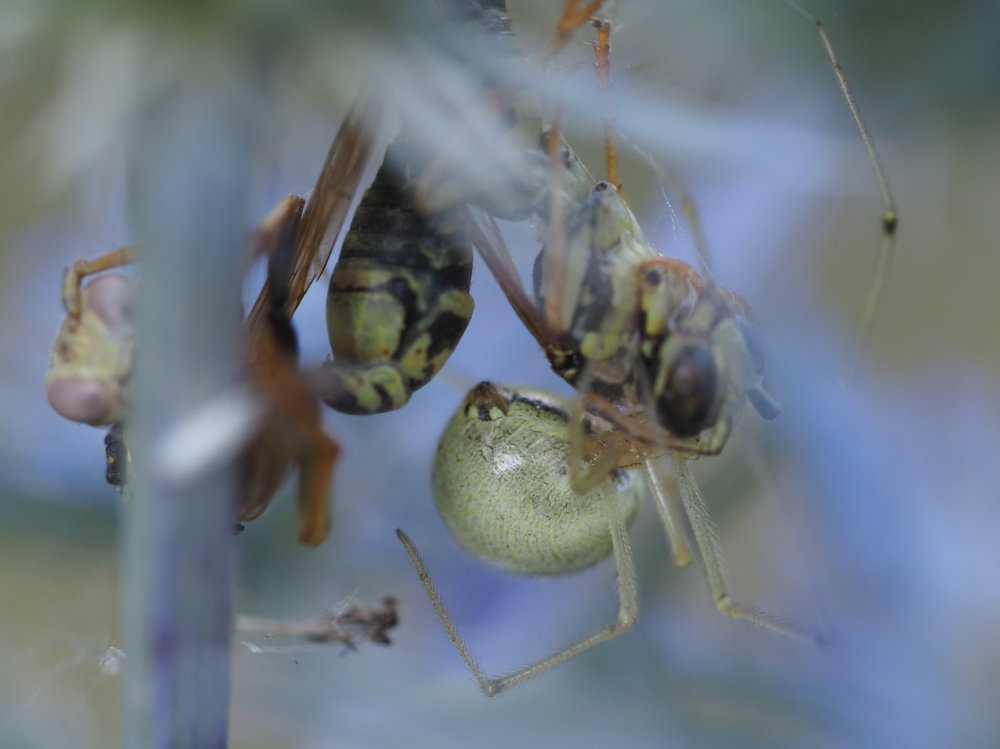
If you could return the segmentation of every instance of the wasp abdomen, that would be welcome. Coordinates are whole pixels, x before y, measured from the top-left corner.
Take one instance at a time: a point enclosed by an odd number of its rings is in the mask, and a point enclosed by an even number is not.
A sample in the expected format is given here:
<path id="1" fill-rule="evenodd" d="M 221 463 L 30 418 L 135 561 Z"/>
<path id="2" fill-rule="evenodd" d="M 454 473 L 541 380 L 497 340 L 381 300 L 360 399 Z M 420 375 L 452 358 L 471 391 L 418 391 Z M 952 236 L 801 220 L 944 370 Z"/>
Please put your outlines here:
<path id="1" fill-rule="evenodd" d="M 413 393 L 436 375 L 453 351 L 471 318 L 473 301 L 469 293 L 472 263 L 472 245 L 446 210 L 426 214 L 415 207 L 413 182 L 398 158 L 398 150 L 392 149 L 359 207 L 331 278 L 327 307 L 329 339 L 335 360 L 324 365 L 323 398 L 333 409 L 352 414 L 377 413 L 401 408 Z"/>

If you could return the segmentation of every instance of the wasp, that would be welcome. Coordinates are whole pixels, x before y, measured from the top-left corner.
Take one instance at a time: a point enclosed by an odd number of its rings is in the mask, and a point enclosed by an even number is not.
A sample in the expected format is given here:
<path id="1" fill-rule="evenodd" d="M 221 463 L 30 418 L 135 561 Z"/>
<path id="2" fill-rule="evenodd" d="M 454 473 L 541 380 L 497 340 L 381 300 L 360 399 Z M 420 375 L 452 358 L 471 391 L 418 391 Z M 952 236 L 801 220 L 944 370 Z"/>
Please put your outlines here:
<path id="1" fill-rule="evenodd" d="M 573 400 L 485 383 L 471 391 L 445 431 L 438 448 L 434 474 L 435 502 L 447 527 L 469 552 L 507 570 L 529 574 L 560 574 L 613 555 L 618 579 L 619 611 L 616 621 L 524 668 L 497 679 L 486 679 L 453 625 L 413 542 L 401 531 L 397 532 L 452 642 L 486 695 L 495 695 L 630 629 L 638 613 L 637 588 L 627 532 L 636 493 L 651 492 L 678 567 L 692 561 L 684 524 L 689 525 L 702 560 L 715 607 L 729 617 L 746 620 L 785 635 L 813 640 L 768 614 L 734 601 L 729 592 L 718 546 L 704 500 L 690 470 L 690 460 L 722 452 L 747 401 L 765 419 L 775 419 L 782 410 L 767 381 L 762 332 L 747 301 L 680 259 L 665 257 L 646 240 L 617 180 L 613 119 L 605 118 L 607 178 L 596 181 L 552 126 L 542 137 L 539 150 L 549 161 L 547 193 L 534 205 L 544 243 L 533 268 L 533 298 L 525 288 L 493 219 L 472 211 L 470 234 L 518 316 L 540 344 L 553 369 L 578 392 Z M 882 238 L 879 260 L 864 314 L 862 341 L 866 337 L 896 229 L 896 209 L 880 161 L 822 24 L 814 21 L 872 161 L 883 197 Z M 597 20 L 596 69 L 605 92 L 610 61 L 610 24 Z M 687 211 L 699 256 L 706 257 L 695 212 Z M 631 471 L 642 471 L 634 486 L 623 488 L 621 476 Z M 561 29 L 580 7 L 572 0 L 565 5 Z"/>

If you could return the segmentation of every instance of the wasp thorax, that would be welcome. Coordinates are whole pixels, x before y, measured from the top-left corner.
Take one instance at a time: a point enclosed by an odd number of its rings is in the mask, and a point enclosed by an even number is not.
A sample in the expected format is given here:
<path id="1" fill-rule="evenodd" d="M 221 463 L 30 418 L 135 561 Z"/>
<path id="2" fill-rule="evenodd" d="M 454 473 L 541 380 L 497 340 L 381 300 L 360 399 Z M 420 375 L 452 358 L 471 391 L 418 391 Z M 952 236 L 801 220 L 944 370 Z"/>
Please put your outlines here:
<path id="1" fill-rule="evenodd" d="M 656 408 L 660 423 L 671 433 L 679 437 L 693 436 L 714 424 L 719 408 L 719 374 L 711 349 L 703 344 L 687 343 L 678 348 L 666 347 L 660 361 L 663 372 L 662 384 L 658 383 L 655 393 Z"/>
<path id="2" fill-rule="evenodd" d="M 613 494 L 618 494 L 627 518 L 631 520 L 642 497 L 643 483 L 632 471 L 615 471 L 584 494 L 575 493 L 570 482 L 570 421 L 565 400 L 549 392 L 528 388 L 509 388 L 482 383 L 472 390 L 447 426 L 436 453 L 433 472 L 434 497 L 438 511 L 453 537 L 474 556 L 509 571 L 525 574 L 559 574 L 585 568 L 609 556 L 612 546 L 609 524 L 609 509 Z"/>

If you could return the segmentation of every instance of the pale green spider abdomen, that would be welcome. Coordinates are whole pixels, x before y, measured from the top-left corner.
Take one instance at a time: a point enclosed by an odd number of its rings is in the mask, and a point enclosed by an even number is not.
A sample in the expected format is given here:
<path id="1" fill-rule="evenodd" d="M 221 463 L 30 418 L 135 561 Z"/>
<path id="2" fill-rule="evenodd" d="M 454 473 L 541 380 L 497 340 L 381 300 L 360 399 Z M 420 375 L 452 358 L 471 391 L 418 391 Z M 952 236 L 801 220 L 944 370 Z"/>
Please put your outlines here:
<path id="1" fill-rule="evenodd" d="M 618 493 L 627 522 L 632 520 L 643 495 L 644 482 L 630 471 L 615 471 L 587 493 L 579 494 L 572 489 L 569 476 L 570 422 L 564 399 L 550 392 L 529 388 L 509 388 L 483 382 L 470 392 L 443 432 L 437 451 L 433 471 L 433 490 L 438 511 L 453 537 L 472 555 L 506 570 L 522 574 L 545 575 L 565 573 L 585 568 L 607 557 L 612 549 L 609 521 L 612 493 Z"/>

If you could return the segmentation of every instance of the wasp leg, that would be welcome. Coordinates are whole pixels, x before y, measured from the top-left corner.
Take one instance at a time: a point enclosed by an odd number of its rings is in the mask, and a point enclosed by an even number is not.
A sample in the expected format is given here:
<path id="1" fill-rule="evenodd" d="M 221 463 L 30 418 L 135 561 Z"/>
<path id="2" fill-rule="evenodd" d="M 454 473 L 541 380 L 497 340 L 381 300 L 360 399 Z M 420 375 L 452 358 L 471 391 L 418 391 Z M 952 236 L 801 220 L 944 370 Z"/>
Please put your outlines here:
<path id="1" fill-rule="evenodd" d="M 606 20 L 593 19 L 592 24 L 597 31 L 598 37 L 592 44 L 596 60 L 594 65 L 602 95 L 604 109 L 603 122 L 605 143 L 606 169 L 605 179 L 615 186 L 624 197 L 623 187 L 618 177 L 618 158 L 616 140 L 616 125 L 610 75 L 611 35 L 611 24 Z"/>
<path id="2" fill-rule="evenodd" d="M 261 432 L 253 441 L 243 459 L 243 486 L 237 516 L 239 522 L 250 522 L 266 510 L 293 460 L 300 469 L 298 493 L 300 543 L 314 546 L 322 542 L 330 529 L 330 488 L 340 448 L 337 442 L 323 430 L 320 405 L 306 377 L 301 373 L 293 359 L 275 359 L 268 355 L 269 367 L 266 375 L 260 370 L 251 379 L 268 406 L 268 416 Z"/>
<path id="3" fill-rule="evenodd" d="M 81 296 L 81 286 L 83 279 L 90 275 L 125 266 L 134 263 L 138 258 L 138 246 L 129 246 L 111 252 L 89 261 L 78 260 L 66 270 L 63 282 L 62 296 L 65 309 L 70 317 L 78 318 L 82 310 Z"/>
<path id="4" fill-rule="evenodd" d="M 291 462 L 296 462 L 300 468 L 299 495 L 299 542 L 308 545 L 317 545 L 324 540 L 330 528 L 329 495 L 333 472 L 341 448 L 323 429 L 319 402 L 308 380 L 298 369 L 298 340 L 287 311 L 291 292 L 289 284 L 301 254 L 302 200 L 286 198 L 268 217 L 259 233 L 263 249 L 269 252 L 266 311 L 259 319 L 258 327 L 247 330 L 251 336 L 248 369 L 251 381 L 267 404 L 268 414 L 260 433 L 252 442 L 242 461 L 243 487 L 236 518 L 241 523 L 255 519 L 268 507 Z"/>
<path id="5" fill-rule="evenodd" d="M 636 576 L 621 499 L 617 493 L 612 492 L 607 503 L 607 512 L 618 584 L 619 610 L 615 620 L 567 646 L 529 665 L 499 678 L 489 678 L 473 657 L 447 612 L 439 594 L 431 581 L 427 568 L 410 538 L 400 529 L 397 534 L 417 572 L 436 612 L 454 646 L 484 694 L 493 696 L 520 684 L 605 642 L 615 639 L 630 629 L 638 616 L 639 606 Z"/>
<path id="6" fill-rule="evenodd" d="M 300 455 L 299 462 L 300 474 L 298 496 L 299 527 L 298 540 L 301 544 L 313 546 L 320 544 L 328 535 L 331 523 L 329 505 L 333 473 L 341 451 L 339 444 L 323 431 L 320 420 L 310 423 L 310 447 Z"/>
<path id="7" fill-rule="evenodd" d="M 590 19 L 603 6 L 604 0 L 592 0 L 585 7 L 580 8 L 580 0 L 566 0 L 557 26 L 545 48 L 544 57 L 547 60 L 555 56 L 572 38 L 576 30 Z"/>
<path id="8" fill-rule="evenodd" d="M 566 226 L 571 210 L 584 199 L 572 182 L 573 171 L 568 164 L 567 152 L 573 154 L 559 136 L 559 122 L 561 113 L 557 111 L 549 128 L 543 138 L 543 149 L 549 156 L 549 193 L 545 252 L 543 257 L 544 275 L 548 281 L 543 298 L 544 315 L 549 326 L 560 333 L 570 329 L 575 301 L 566 297 L 566 290 L 577 288 L 576 278 L 568 278 L 567 273 L 577 273 L 586 267 L 586 260 L 572 256 L 577 245 L 567 235 Z M 578 27 L 589 20 L 598 33 L 598 39 L 592 45 L 596 60 L 594 64 L 602 95 L 606 161 L 606 179 L 624 199 L 624 193 L 617 172 L 616 128 L 610 78 L 610 23 L 591 17 L 603 3 L 594 1 L 581 10 L 578 0 L 568 0 L 556 30 L 546 50 L 546 59 L 550 59 L 567 42 Z M 571 184 L 565 188 L 562 183 L 568 175 Z M 571 202 L 564 201 L 564 195 L 575 196 Z M 591 176 L 585 189 L 592 187 L 594 182 Z"/>
<path id="9" fill-rule="evenodd" d="M 259 371 L 252 379 L 267 404 L 269 413 L 261 433 L 251 444 L 243 460 L 243 488 L 237 515 L 238 522 L 249 522 L 266 510 L 292 462 L 296 463 L 300 471 L 298 490 L 299 528 L 299 543 L 314 546 L 324 541 L 330 527 L 330 486 L 341 447 L 323 428 L 319 403 L 308 381 L 292 359 L 269 359 L 270 364 L 266 377 Z"/>

